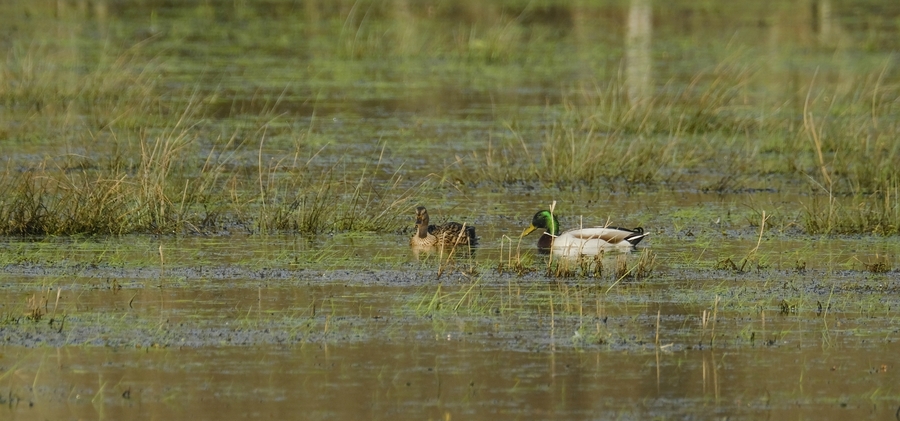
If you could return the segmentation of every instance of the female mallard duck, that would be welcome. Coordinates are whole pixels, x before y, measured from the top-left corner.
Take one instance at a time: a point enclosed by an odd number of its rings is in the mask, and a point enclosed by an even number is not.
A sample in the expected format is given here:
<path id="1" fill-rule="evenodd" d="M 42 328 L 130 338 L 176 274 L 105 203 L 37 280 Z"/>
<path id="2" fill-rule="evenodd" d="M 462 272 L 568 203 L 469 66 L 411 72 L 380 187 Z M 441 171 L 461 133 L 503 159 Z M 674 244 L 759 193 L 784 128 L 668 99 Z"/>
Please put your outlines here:
<path id="1" fill-rule="evenodd" d="M 605 249 L 626 247 L 630 248 L 636 245 L 647 235 L 642 228 L 626 229 L 608 226 L 574 229 L 559 233 L 559 222 L 556 216 L 547 210 L 541 210 L 534 215 L 530 226 L 523 231 L 522 237 L 539 228 L 543 228 L 545 231 L 538 240 L 538 249 L 546 253 L 552 249 L 555 253 L 570 255 L 583 254 L 587 255 L 596 254 Z"/>
<path id="2" fill-rule="evenodd" d="M 410 239 L 410 245 L 415 247 L 422 248 L 439 246 L 442 247 L 452 247 L 458 245 L 472 245 L 476 244 L 475 228 L 454 222 L 448 222 L 438 226 L 434 225 L 429 225 L 429 217 L 425 207 L 419 206 L 416 210 L 416 232 Z"/>

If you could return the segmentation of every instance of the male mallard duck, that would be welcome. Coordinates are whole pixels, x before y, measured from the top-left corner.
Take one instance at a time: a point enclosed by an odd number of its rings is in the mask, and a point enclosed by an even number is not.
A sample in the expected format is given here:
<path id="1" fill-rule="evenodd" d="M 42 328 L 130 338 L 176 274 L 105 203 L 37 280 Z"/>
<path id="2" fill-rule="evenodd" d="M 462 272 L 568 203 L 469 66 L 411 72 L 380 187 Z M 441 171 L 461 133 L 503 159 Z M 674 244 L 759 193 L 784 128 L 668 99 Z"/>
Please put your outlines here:
<path id="1" fill-rule="evenodd" d="M 538 249 L 545 252 L 552 250 L 564 254 L 597 254 L 601 250 L 606 249 L 626 247 L 630 248 L 636 245 L 647 235 L 642 228 L 627 229 L 607 226 L 575 229 L 559 233 L 559 222 L 556 216 L 547 210 L 540 210 L 534 216 L 530 226 L 523 231 L 522 237 L 539 228 L 546 229 L 538 241 Z"/>
<path id="2" fill-rule="evenodd" d="M 448 222 L 439 226 L 433 225 L 429 225 L 429 217 L 425 207 L 420 206 L 416 208 L 416 232 L 410 239 L 410 245 L 419 248 L 439 246 L 442 247 L 452 247 L 456 245 L 474 245 L 476 241 L 475 228 L 454 222 Z"/>

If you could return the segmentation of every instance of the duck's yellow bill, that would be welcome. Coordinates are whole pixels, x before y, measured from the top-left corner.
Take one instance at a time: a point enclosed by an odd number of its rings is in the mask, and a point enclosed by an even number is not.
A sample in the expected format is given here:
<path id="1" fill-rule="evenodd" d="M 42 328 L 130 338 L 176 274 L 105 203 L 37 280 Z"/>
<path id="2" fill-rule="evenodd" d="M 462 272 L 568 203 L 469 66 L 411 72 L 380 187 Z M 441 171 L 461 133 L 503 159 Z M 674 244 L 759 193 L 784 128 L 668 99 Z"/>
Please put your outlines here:
<path id="1" fill-rule="evenodd" d="M 525 229 L 520 236 L 521 237 L 523 237 L 527 235 L 536 229 L 537 228 L 533 225 L 531 225 Z"/>

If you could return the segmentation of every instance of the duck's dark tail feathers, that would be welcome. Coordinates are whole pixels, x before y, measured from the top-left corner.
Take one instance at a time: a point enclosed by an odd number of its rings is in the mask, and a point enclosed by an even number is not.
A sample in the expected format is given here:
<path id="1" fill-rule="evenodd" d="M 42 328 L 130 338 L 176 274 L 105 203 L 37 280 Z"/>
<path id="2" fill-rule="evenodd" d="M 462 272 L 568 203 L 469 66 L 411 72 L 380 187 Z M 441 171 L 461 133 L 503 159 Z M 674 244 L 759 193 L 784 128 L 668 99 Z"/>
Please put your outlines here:
<path id="1" fill-rule="evenodd" d="M 638 244 L 645 236 L 649 235 L 649 233 L 645 233 L 643 227 L 639 227 L 629 230 L 634 233 L 624 239 L 634 246 Z"/>

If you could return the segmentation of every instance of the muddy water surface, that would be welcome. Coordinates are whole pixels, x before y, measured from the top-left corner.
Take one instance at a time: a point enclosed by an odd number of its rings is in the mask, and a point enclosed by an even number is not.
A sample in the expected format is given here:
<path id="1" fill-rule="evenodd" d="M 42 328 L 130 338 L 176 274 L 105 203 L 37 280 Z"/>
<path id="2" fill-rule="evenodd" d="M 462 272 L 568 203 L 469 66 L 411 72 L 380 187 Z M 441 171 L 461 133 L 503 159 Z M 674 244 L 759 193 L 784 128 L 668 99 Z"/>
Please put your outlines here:
<path id="1" fill-rule="evenodd" d="M 878 396 L 898 383 L 897 374 L 883 372 L 878 362 L 892 358 L 890 349 L 870 349 L 870 361 L 858 361 L 837 350 L 751 349 L 738 351 L 650 352 L 643 353 L 560 350 L 545 352 L 503 351 L 483 340 L 451 336 L 398 342 L 377 340 L 359 343 L 252 348 L 223 347 L 182 349 L 116 350 L 107 348 L 17 349 L 3 356 L 20 362 L 8 380 L 10 405 L 17 419 L 58 418 L 180 418 L 189 413 L 208 419 L 309 417 L 322 418 L 412 419 L 458 417 L 541 417 L 646 419 L 664 414 L 680 418 L 757 418 L 833 417 L 889 419 L 896 408 Z"/>
<path id="2" fill-rule="evenodd" d="M 900 348 L 896 315 L 900 285 L 895 276 L 874 274 L 845 262 L 850 269 L 772 267 L 740 273 L 731 271 L 660 266 L 650 279 L 618 282 L 610 271 L 597 277 L 547 278 L 538 257 L 533 272 L 523 275 L 497 274 L 497 239 L 484 238 L 484 246 L 438 279 L 437 259 L 415 260 L 399 235 L 393 238 L 358 236 L 326 240 L 354 245 L 327 255 L 292 238 L 186 239 L 90 240 L 64 244 L 9 242 L 3 248 L 32 258 L 5 265 L 0 300 L 6 319 L 0 330 L 5 345 L 0 360 L 7 412 L 16 419 L 81 417 L 103 419 L 184 417 L 193 414 L 211 418 L 253 417 L 284 418 L 303 412 L 317 417 L 393 419 L 562 416 L 569 418 L 726 417 L 829 417 L 836 411 L 850 418 L 893 417 L 900 379 L 894 365 Z M 659 236 L 631 255 L 679 253 L 680 242 Z M 740 249 L 754 243 L 753 238 L 723 241 L 722 247 Z M 43 303 L 39 320 L 27 318 L 35 297 Z M 78 248 L 78 259 L 51 261 L 46 256 L 61 255 Z M 772 263 L 788 249 L 771 247 L 764 253 Z M 685 252 L 701 262 L 706 251 L 693 248 Z M 860 240 L 843 239 L 848 248 L 865 246 Z M 254 252 L 257 262 L 242 256 L 236 249 Z M 104 256 L 128 256 L 126 265 Z M 157 262 L 160 244 L 167 264 Z M 189 261 L 202 250 L 202 263 Z M 354 252 L 363 243 L 370 252 Z"/>

